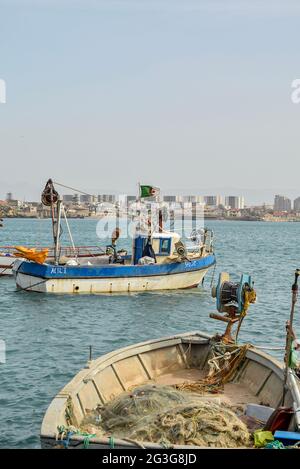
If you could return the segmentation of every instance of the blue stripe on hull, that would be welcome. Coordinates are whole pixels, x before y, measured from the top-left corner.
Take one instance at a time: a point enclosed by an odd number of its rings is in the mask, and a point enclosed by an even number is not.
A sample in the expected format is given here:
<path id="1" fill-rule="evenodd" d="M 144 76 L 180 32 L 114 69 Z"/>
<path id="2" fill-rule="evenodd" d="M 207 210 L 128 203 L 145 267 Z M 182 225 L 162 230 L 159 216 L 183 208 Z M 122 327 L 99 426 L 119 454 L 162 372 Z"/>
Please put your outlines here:
<path id="1" fill-rule="evenodd" d="M 18 268 L 17 272 L 36 277 L 48 279 L 58 279 L 101 278 L 124 278 L 178 274 L 200 270 L 211 267 L 215 262 L 215 256 L 211 255 L 206 257 L 186 262 L 180 262 L 165 264 L 139 265 L 116 265 L 112 264 L 103 266 L 58 266 L 43 264 L 43 265 L 27 261 L 22 262 Z"/>

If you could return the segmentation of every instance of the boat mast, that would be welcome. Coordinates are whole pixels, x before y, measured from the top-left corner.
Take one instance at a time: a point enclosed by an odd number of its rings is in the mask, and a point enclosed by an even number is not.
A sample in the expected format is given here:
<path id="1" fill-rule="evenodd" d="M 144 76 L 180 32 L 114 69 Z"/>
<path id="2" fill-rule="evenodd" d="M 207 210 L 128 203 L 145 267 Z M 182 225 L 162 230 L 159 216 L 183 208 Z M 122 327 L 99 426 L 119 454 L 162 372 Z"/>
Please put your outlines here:
<path id="1" fill-rule="evenodd" d="M 49 179 L 46 184 L 44 189 L 41 195 L 41 200 L 44 206 L 52 207 L 51 208 L 52 229 L 55 251 L 55 261 L 57 261 L 58 244 L 60 227 L 60 199 L 59 195 L 55 189 L 53 183 L 52 179 Z M 57 220 L 55 220 L 55 204 L 56 206 Z M 59 222 L 57 221 L 59 216 Z"/>
<path id="2" fill-rule="evenodd" d="M 282 405 L 284 405 L 284 402 L 288 377 L 290 365 L 291 349 L 294 334 L 293 333 L 293 325 L 295 306 L 297 301 L 298 293 L 298 278 L 300 274 L 300 269 L 296 269 L 295 274 L 295 278 L 294 282 L 292 286 L 292 302 L 291 306 L 290 319 L 287 325 L 286 349 L 285 358 L 285 368 L 284 383 L 282 401 Z"/>
<path id="3" fill-rule="evenodd" d="M 55 234 L 54 240 L 55 242 L 55 249 L 54 258 L 56 266 L 58 264 L 60 255 L 59 250 L 60 244 L 59 246 L 60 233 L 61 213 L 62 204 L 62 200 L 59 198 L 58 197 L 57 204 L 57 216 Z"/>
<path id="4" fill-rule="evenodd" d="M 49 183 L 50 197 L 51 214 L 52 224 L 52 229 L 53 235 L 54 241 L 55 239 L 55 211 L 54 207 L 56 202 L 57 202 L 57 199 L 54 198 L 54 188 L 52 180 L 50 179 L 47 184 Z M 55 241 L 54 242 L 55 245 Z"/>

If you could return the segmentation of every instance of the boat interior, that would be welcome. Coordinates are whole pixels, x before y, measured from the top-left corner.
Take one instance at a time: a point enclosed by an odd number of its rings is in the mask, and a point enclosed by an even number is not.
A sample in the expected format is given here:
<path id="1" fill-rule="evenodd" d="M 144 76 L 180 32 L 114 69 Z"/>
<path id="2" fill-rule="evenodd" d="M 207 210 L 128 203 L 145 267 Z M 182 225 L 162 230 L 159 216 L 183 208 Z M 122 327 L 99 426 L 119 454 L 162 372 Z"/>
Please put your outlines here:
<path id="1" fill-rule="evenodd" d="M 46 447 L 53 444 L 53 440 L 57 437 L 57 428 L 61 425 L 73 425 L 78 428 L 81 423 L 92 410 L 111 401 L 126 391 L 130 391 L 138 386 L 152 383 L 158 385 L 178 386 L 184 383 L 196 383 L 208 374 L 209 366 L 209 360 L 211 349 L 211 339 L 205 334 L 195 332 L 169 338 L 151 341 L 122 349 L 108 354 L 96 360 L 89 362 L 88 366 L 77 375 L 53 400 L 45 416 L 42 427 L 42 444 Z M 275 359 L 254 348 L 249 348 L 235 375 L 234 379 L 229 382 L 217 393 L 203 395 L 221 404 L 224 403 L 238 409 L 241 414 L 248 404 L 258 404 L 275 408 L 281 403 L 283 394 L 283 365 Z M 300 407 L 298 383 L 290 382 L 284 398 L 284 406 Z M 91 438 L 90 443 L 102 447 L 107 447 L 109 436 L 100 438 Z M 116 440 L 117 447 L 127 447 L 132 445 L 129 441 Z M 144 447 L 158 447 L 153 442 L 143 442 Z M 297 428 L 298 422 L 293 418 L 291 428 Z M 74 442 L 80 442 L 81 436 L 74 436 Z"/>

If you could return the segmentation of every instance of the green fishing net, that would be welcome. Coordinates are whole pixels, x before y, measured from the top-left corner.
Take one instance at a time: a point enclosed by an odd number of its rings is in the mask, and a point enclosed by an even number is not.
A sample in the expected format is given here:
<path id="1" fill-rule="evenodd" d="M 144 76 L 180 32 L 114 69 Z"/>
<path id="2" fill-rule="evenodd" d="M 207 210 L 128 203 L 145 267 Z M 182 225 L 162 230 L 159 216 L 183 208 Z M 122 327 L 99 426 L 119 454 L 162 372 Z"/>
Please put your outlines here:
<path id="1" fill-rule="evenodd" d="M 211 447 L 232 448 L 250 446 L 250 435 L 245 425 L 228 405 L 218 403 L 215 398 L 208 398 L 195 393 L 178 390 L 171 386 L 151 385 L 136 387 L 133 391 L 121 394 L 113 400 L 89 414 L 82 423 L 81 428 L 101 436 L 113 436 L 114 438 L 127 439 L 142 442 L 152 442 L 167 445 L 195 445 L 205 447 Z"/>

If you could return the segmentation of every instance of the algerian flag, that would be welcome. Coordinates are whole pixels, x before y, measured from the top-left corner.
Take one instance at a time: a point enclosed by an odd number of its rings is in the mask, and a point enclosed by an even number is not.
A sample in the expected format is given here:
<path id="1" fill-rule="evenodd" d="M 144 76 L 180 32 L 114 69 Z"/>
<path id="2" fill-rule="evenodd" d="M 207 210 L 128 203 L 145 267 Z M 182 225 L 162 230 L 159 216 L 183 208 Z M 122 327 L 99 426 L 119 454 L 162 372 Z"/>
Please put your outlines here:
<path id="1" fill-rule="evenodd" d="M 141 198 L 148 197 L 154 197 L 160 194 L 160 189 L 159 188 L 147 185 L 140 185 L 140 196 Z"/>

